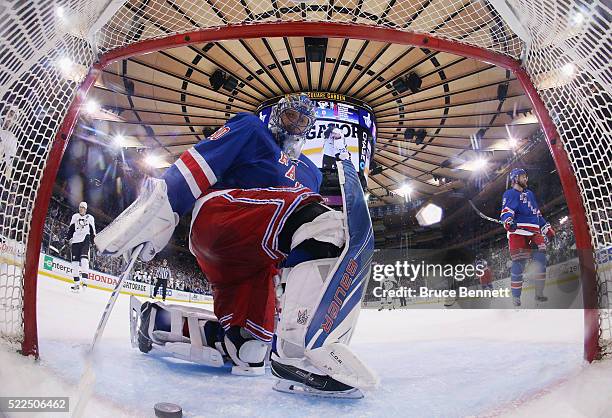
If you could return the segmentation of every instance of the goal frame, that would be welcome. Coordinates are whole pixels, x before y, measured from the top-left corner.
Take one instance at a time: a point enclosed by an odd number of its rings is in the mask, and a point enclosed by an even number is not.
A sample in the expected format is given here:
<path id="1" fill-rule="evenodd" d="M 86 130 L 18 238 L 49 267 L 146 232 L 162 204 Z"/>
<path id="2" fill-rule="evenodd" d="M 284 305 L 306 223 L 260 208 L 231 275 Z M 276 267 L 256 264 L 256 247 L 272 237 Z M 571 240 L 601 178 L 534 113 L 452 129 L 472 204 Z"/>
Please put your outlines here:
<path id="1" fill-rule="evenodd" d="M 270 22 L 264 23 L 207 28 L 161 38 L 144 40 L 106 52 L 98 58 L 79 87 L 54 139 L 35 200 L 27 243 L 23 285 L 23 316 L 24 336 L 21 353 L 25 355 L 39 356 L 36 303 L 38 268 L 44 224 L 53 188 L 62 158 L 87 95 L 102 71 L 112 63 L 134 56 L 198 43 L 267 37 L 312 37 L 343 38 L 385 42 L 425 48 L 453 54 L 497 65 L 514 73 L 531 103 L 545 136 L 547 144 L 559 175 L 573 225 L 580 266 L 584 316 L 584 359 L 590 362 L 600 357 L 599 336 L 599 318 L 597 296 L 597 280 L 593 248 L 585 210 L 577 181 L 557 130 L 535 86 L 520 61 L 500 53 L 435 36 L 389 28 L 375 27 L 350 23 L 316 22 Z"/>

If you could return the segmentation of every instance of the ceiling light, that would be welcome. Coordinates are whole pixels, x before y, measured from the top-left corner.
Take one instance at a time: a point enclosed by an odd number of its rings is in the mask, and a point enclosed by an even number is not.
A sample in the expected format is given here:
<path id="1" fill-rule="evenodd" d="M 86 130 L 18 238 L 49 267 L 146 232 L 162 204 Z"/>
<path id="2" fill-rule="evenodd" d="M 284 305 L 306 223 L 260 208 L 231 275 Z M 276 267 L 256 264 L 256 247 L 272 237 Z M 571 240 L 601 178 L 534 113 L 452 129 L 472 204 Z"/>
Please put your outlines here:
<path id="1" fill-rule="evenodd" d="M 91 115 L 95 113 L 99 110 L 99 104 L 94 100 L 89 100 L 84 104 L 84 109 L 87 114 Z"/>
<path id="2" fill-rule="evenodd" d="M 412 186 L 408 184 L 404 184 L 399 188 L 393 191 L 394 193 L 403 197 L 408 200 L 413 190 Z"/>
<path id="3" fill-rule="evenodd" d="M 428 203 L 419 210 L 416 215 L 417 220 L 421 226 L 427 226 L 435 224 L 440 222 L 443 216 L 443 211 L 441 207 L 432 203 Z"/>
<path id="4" fill-rule="evenodd" d="M 575 65 L 571 63 L 566 63 L 561 69 L 562 73 L 567 77 L 569 77 L 573 76 L 576 70 L 576 69 Z"/>
<path id="5" fill-rule="evenodd" d="M 163 163 L 162 159 L 158 156 L 153 154 L 150 154 L 145 157 L 145 163 L 150 166 L 156 168 L 162 165 Z"/>
<path id="6" fill-rule="evenodd" d="M 125 145 L 126 141 L 125 137 L 124 136 L 120 134 L 116 134 L 113 139 L 113 141 L 114 145 L 118 147 L 122 147 Z"/>
<path id="7" fill-rule="evenodd" d="M 58 60 L 58 64 L 61 70 L 64 71 L 68 70 L 72 67 L 73 63 L 73 61 L 68 57 L 64 56 Z"/>
<path id="8" fill-rule="evenodd" d="M 486 159 L 483 158 L 479 158 L 475 160 L 474 165 L 474 170 L 476 171 L 480 171 L 485 169 L 488 163 Z"/>
<path id="9" fill-rule="evenodd" d="M 585 18 L 583 14 L 579 12 L 577 12 L 573 14 L 570 20 L 570 22 L 571 26 L 576 27 L 580 26 L 580 25 L 584 22 Z"/>

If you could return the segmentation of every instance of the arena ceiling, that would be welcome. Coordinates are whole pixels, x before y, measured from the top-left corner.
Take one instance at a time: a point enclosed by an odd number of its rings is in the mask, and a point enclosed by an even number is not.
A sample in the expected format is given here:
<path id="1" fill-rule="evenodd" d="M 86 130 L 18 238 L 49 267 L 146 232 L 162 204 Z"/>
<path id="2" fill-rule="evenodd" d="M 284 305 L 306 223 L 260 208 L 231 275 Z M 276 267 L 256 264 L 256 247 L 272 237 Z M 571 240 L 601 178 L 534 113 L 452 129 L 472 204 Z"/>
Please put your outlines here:
<path id="1" fill-rule="evenodd" d="M 313 62 L 307 57 L 304 37 L 282 37 L 223 41 L 179 47 L 135 57 L 115 63 L 104 70 L 90 95 L 102 108 L 90 116 L 96 119 L 96 131 L 106 133 L 110 142 L 117 133 L 124 137 L 124 146 L 146 148 L 159 158 L 159 167 L 168 166 L 184 151 L 204 137 L 207 130 L 217 128 L 238 112 L 252 112 L 264 101 L 290 92 L 315 91 L 340 93 L 363 101 L 373 109 L 378 125 L 378 136 L 374 159 L 382 170 L 370 175 L 368 188 L 378 202 L 392 202 L 399 198 L 392 193 L 408 183 L 412 188 L 411 197 L 428 198 L 462 186 L 482 169 L 493 171 L 503 163 L 513 151 L 513 140 L 519 142 L 533 133 L 538 126 L 529 101 L 511 72 L 487 63 L 447 53 L 403 45 L 351 39 L 329 39 L 321 62 Z M 423 80 L 419 91 L 398 93 L 392 82 L 413 72 Z M 218 69 L 237 78 L 237 86 L 231 90 L 211 88 L 210 76 Z M 407 128 L 426 130 L 426 136 L 419 144 L 415 138 L 405 139 L 404 133 Z M 500 85 L 507 86 L 507 93 L 499 97 Z"/>

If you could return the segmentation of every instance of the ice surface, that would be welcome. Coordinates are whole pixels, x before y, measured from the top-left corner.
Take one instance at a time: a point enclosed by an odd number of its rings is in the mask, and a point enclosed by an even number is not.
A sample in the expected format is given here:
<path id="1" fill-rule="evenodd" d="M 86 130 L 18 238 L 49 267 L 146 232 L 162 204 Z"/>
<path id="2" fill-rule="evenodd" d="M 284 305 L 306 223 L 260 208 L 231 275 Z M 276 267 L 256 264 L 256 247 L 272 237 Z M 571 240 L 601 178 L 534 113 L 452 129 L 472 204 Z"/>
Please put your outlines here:
<path id="1" fill-rule="evenodd" d="M 381 386 L 361 400 L 334 400 L 304 397 L 274 392 L 271 388 L 275 380 L 269 373 L 263 378 L 236 377 L 229 374 L 229 368 L 215 369 L 166 358 L 141 353 L 129 345 L 128 311 L 129 297 L 120 295 L 95 356 L 96 381 L 94 395 L 86 410 L 86 417 L 153 416 L 153 404 L 165 401 L 180 404 L 186 417 L 303 417 L 336 416 L 367 417 L 395 416 L 399 417 L 530 416 L 567 416 L 612 417 L 612 361 L 585 366 L 582 360 L 582 310 L 515 311 L 511 310 L 445 310 L 363 311 L 352 344 L 355 350 L 381 377 Z M 0 350 L 0 395 L 70 396 L 73 403 L 83 364 L 83 353 L 90 342 L 109 293 L 90 289 L 78 295 L 70 292 L 67 284 L 41 276 L 39 283 L 39 328 L 41 361 L 37 364 L 16 354 Z"/>

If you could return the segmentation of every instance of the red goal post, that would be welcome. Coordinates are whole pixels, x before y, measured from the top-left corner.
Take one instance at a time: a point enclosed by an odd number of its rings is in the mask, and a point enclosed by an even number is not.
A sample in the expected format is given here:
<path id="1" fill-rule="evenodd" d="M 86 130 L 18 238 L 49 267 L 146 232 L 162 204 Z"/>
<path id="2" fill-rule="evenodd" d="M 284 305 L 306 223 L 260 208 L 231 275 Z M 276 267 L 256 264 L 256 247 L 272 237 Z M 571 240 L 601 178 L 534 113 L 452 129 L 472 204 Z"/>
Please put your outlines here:
<path id="1" fill-rule="evenodd" d="M 513 72 L 531 101 L 542 128 L 559 174 L 573 224 L 580 262 L 585 318 L 584 356 L 589 362 L 606 353 L 612 340 L 609 294 L 612 280 L 605 266 L 595 262 L 596 250 L 608 250 L 611 244 L 610 235 L 611 213 L 602 212 L 597 204 L 602 201 L 606 210 L 604 192 L 610 196 L 610 178 L 606 176 L 606 167 L 603 152 L 600 156 L 586 149 L 572 130 L 585 130 L 577 122 L 568 128 L 563 117 L 563 106 L 559 107 L 559 98 L 549 91 L 538 90 L 533 81 L 545 72 L 539 70 L 540 62 L 530 65 L 530 57 L 539 57 L 542 52 L 533 43 L 523 50 L 523 61 L 518 61 L 516 48 L 509 54 L 478 46 L 475 42 L 458 42 L 448 34 L 424 33 L 387 25 L 373 26 L 371 16 L 368 22 L 343 21 L 339 23 L 324 18 L 283 21 L 282 16 L 269 22 L 252 20 L 239 24 L 231 24 L 187 30 L 176 28 L 175 33 L 132 42 L 128 33 L 126 42 L 108 43 L 109 29 L 132 2 L 113 1 L 121 5 L 100 32 L 102 40 L 96 41 L 103 53 L 97 56 L 91 51 L 80 52 L 84 62 L 89 63 L 87 75 L 67 93 L 70 105 L 64 109 L 57 105 L 57 127 L 43 132 L 54 134 L 54 140 L 47 143 L 43 153 L 46 164 L 35 167 L 31 185 L 36 191 L 24 211 L 31 220 L 29 226 L 20 227 L 0 228 L 0 233 L 25 245 L 25 257 L 15 259 L 17 267 L 5 274 L 6 286 L 0 271 L 0 304 L 4 303 L 5 316 L 0 316 L 0 335 L 19 343 L 24 354 L 38 356 L 36 313 L 36 284 L 44 223 L 53 186 L 63 154 L 87 94 L 102 70 L 114 62 L 136 55 L 196 43 L 248 38 L 294 36 L 350 38 L 410 45 L 447 52 L 495 64 Z M 42 93 L 53 88 L 43 70 L 24 69 L 18 84 L 29 71 Z M 610 143 L 610 133 L 600 115 L 597 101 L 588 111 L 595 112 L 598 124 L 592 130 Z M 533 11 L 533 23 L 542 19 L 537 9 L 529 9 L 536 1 L 516 1 L 515 5 Z M 30 145 L 31 139 L 21 124 L 14 132 L 22 145 Z M 11 321 L 7 321 L 7 312 L 20 299 L 19 313 L 10 312 Z M 25 94 L 18 95 L 17 106 L 22 105 L 25 111 L 31 111 L 25 104 Z M 72 38 L 61 43 L 77 50 L 81 47 Z M 2 285 L 17 291 L 9 297 L 5 291 L 3 300 Z M 5 86 L 1 87 L 3 104 L 16 101 L 5 97 Z M 58 52 L 49 50 L 47 54 L 57 60 L 60 56 Z M 599 95 L 609 97 L 604 84 Z M 25 153 L 35 150 L 37 146 L 23 147 Z M 546 62 L 548 72 L 558 63 Z M 591 166 L 585 172 L 585 157 Z M 498 15 L 491 11 L 496 26 Z M 16 90 L 12 83 L 6 91 Z M 527 27 L 535 33 L 541 29 Z M 516 43 L 517 37 L 511 37 L 511 42 Z M 586 104 L 591 103 L 585 92 Z"/>

